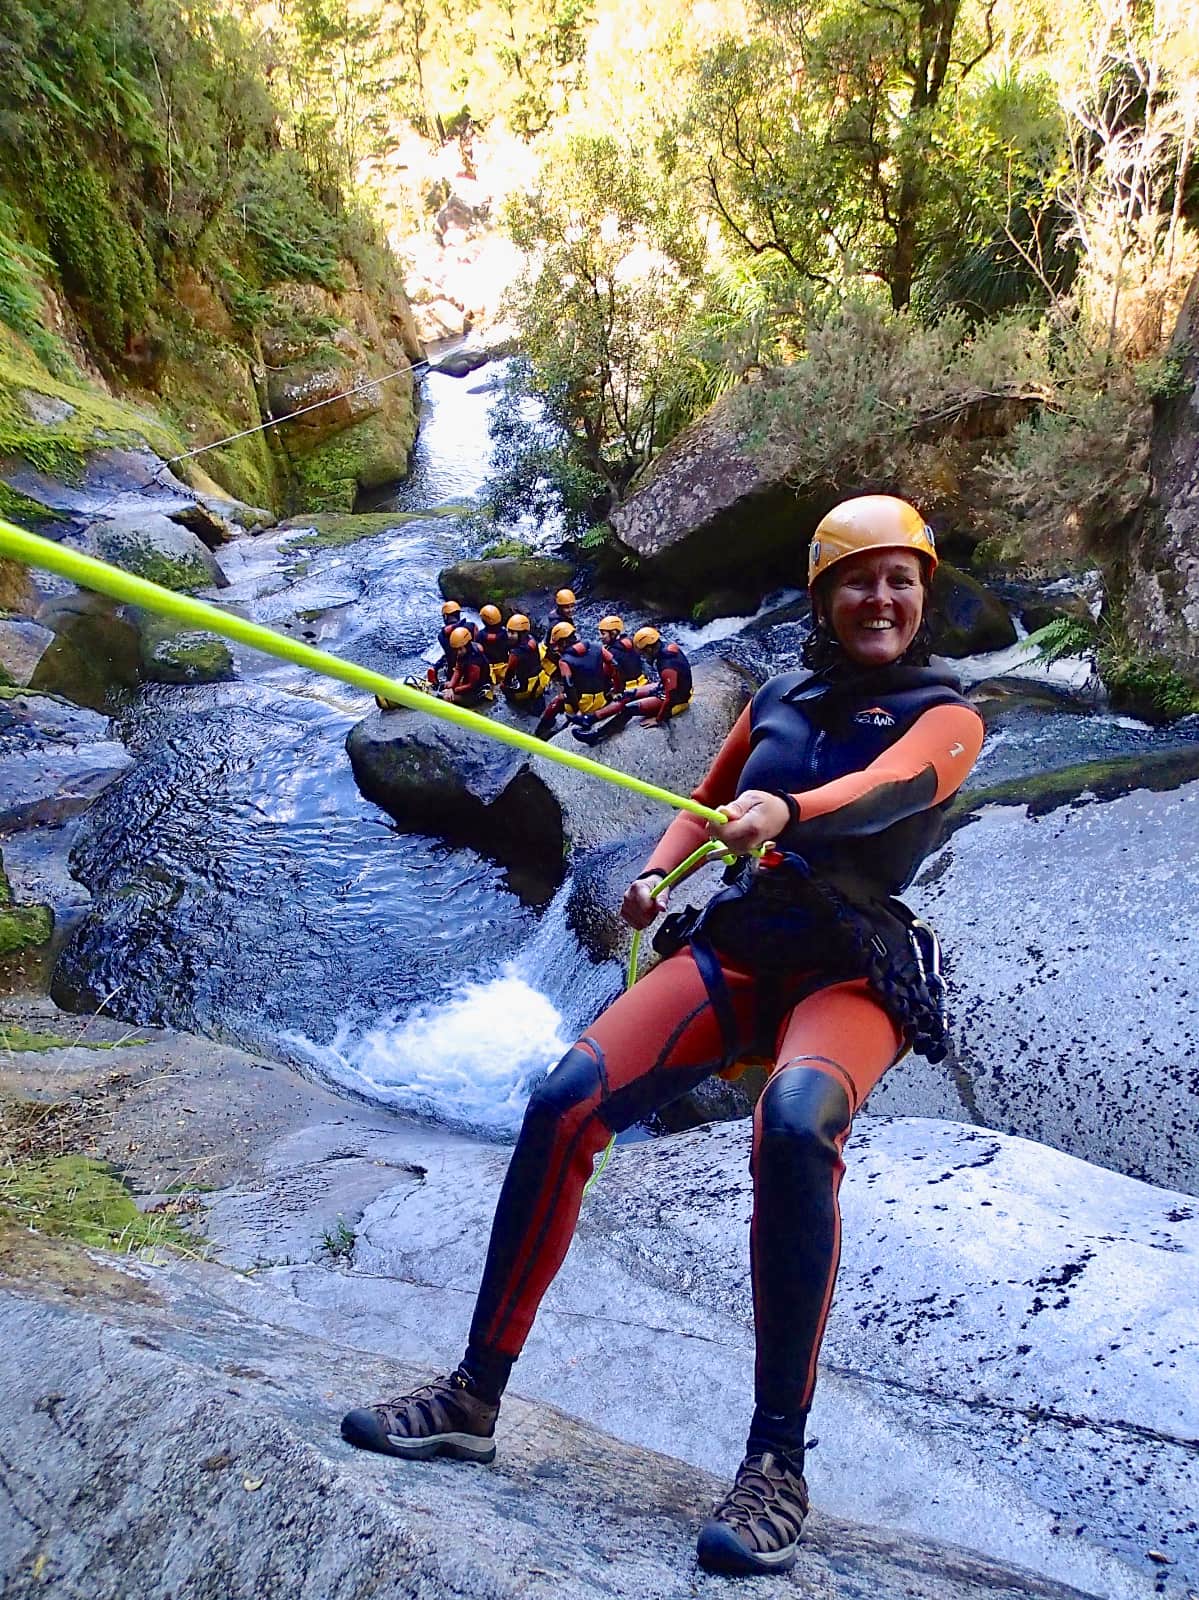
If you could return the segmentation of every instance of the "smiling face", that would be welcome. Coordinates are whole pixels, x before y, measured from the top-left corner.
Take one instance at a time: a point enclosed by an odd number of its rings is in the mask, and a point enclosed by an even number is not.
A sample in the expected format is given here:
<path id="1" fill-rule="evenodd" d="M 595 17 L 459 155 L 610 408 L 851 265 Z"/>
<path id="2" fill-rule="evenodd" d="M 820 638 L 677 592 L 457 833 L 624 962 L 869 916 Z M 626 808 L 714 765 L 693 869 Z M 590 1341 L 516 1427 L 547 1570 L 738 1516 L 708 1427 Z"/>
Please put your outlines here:
<path id="1" fill-rule="evenodd" d="M 821 612 L 848 657 L 858 666 L 875 667 L 890 665 L 904 656 L 920 626 L 924 608 L 924 582 L 920 556 L 903 549 L 882 549 L 843 559 L 829 574 L 828 585 L 819 602 Z"/>

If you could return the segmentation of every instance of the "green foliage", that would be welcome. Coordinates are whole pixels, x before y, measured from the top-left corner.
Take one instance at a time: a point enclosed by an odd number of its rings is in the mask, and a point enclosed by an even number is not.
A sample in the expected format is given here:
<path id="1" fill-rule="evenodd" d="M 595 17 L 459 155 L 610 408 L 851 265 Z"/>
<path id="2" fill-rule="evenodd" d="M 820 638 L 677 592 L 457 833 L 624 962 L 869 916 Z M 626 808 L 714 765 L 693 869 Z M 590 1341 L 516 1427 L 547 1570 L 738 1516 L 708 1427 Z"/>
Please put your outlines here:
<path id="1" fill-rule="evenodd" d="M 336 290 L 344 287 L 338 268 L 338 249 L 341 233 L 339 222 L 321 205 L 311 191 L 299 160 L 292 152 L 280 151 L 250 159 L 240 178 L 237 203 L 242 229 L 253 240 L 256 262 L 265 282 L 287 279 L 311 281 Z"/>
<path id="2" fill-rule="evenodd" d="M 1036 651 L 1039 658 L 1047 664 L 1052 664 L 1065 658 L 1089 654 L 1094 651 L 1097 640 L 1097 629 L 1093 623 L 1078 617 L 1067 616 L 1057 618 L 1027 636 L 1025 643 Z"/>
<path id="3" fill-rule="evenodd" d="M 647 153 L 607 137 L 573 138 L 544 165 L 537 188 L 512 203 L 507 222 L 513 238 L 534 264 L 512 295 L 510 308 L 526 360 L 514 364 L 493 424 L 497 469 L 487 490 L 499 519 L 508 520 L 526 510 L 539 517 L 559 508 L 575 528 L 594 521 L 597 500 L 619 495 L 661 442 L 676 383 L 678 339 L 694 313 L 703 252 L 690 209 L 666 176 L 653 168 Z M 529 401 L 541 396 L 541 414 Z"/>
<path id="4" fill-rule="evenodd" d="M 321 1252 L 333 1261 L 348 1261 L 352 1258 L 357 1236 L 355 1231 L 339 1216 L 334 1227 L 328 1228 L 323 1232 L 321 1242 Z"/>
<path id="5" fill-rule="evenodd" d="M 0 1163 L 0 1214 L 33 1231 L 54 1237 L 73 1239 L 92 1247 L 128 1252 L 164 1246 L 194 1249 L 196 1238 L 183 1233 L 167 1214 L 145 1214 L 138 1209 L 130 1193 L 109 1166 L 76 1153 L 45 1159 Z"/>
<path id="6" fill-rule="evenodd" d="M 514 538 L 505 538 L 488 544 L 481 552 L 480 559 L 484 560 L 508 558 L 522 558 L 530 554 L 530 546 L 522 540 Z"/>

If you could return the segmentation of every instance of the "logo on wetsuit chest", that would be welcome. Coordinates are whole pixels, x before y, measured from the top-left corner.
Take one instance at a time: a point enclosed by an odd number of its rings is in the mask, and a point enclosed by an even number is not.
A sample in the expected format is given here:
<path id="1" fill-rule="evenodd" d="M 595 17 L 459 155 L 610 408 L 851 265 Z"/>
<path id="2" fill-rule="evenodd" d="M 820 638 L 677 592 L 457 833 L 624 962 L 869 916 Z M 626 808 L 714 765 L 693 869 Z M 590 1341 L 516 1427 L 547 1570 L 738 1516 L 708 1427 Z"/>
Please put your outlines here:
<path id="1" fill-rule="evenodd" d="M 855 714 L 853 720 L 855 724 L 865 726 L 880 728 L 888 728 L 896 725 L 896 717 L 884 707 L 874 706 L 862 710 Z"/>

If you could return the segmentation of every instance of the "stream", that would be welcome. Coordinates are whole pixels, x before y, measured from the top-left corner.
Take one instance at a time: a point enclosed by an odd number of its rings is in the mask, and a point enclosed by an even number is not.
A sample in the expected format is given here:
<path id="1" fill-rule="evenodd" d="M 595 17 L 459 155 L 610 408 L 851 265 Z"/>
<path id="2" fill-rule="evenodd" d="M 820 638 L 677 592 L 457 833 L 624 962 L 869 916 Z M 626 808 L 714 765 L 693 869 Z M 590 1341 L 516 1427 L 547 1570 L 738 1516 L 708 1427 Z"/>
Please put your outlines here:
<path id="1" fill-rule="evenodd" d="M 586 955 L 566 923 L 566 885 L 547 907 L 522 900 L 502 868 L 470 851 L 402 831 L 356 789 L 343 744 L 351 727 L 375 708 L 366 694 L 236 647 L 236 681 L 197 687 L 147 686 L 113 723 L 134 764 L 93 805 L 76 829 L 70 869 L 92 895 L 58 961 L 54 993 L 81 1010 L 101 1004 L 129 1020 L 200 1032 L 305 1065 L 345 1089 L 412 1114 L 503 1138 L 516 1130 L 530 1087 L 622 983 L 618 965 Z M 353 543 L 307 547 L 298 528 L 241 540 L 218 553 L 231 584 L 215 598 L 257 620 L 395 677 L 420 671 L 440 618 L 439 569 L 478 552 L 487 540 L 461 511 L 486 477 L 493 368 L 465 380 L 428 375 L 414 471 L 389 504 L 398 525 Z M 1131 719 L 1016 699 L 991 732 L 971 788 L 1086 761 L 1171 747 L 1199 739 L 1199 727 L 1154 730 Z M 756 617 L 724 618 L 703 627 L 663 624 L 695 656 L 721 654 L 763 677 L 796 667 L 805 624 L 796 616 L 798 590 L 769 595 Z M 1015 671 L 1046 679 L 1020 648 L 961 663 L 968 683 Z M 613 605 L 608 599 L 580 605 L 584 633 Z M 1078 663 L 1065 663 L 1047 675 L 1077 689 Z M 621 607 L 630 628 L 647 614 Z"/>

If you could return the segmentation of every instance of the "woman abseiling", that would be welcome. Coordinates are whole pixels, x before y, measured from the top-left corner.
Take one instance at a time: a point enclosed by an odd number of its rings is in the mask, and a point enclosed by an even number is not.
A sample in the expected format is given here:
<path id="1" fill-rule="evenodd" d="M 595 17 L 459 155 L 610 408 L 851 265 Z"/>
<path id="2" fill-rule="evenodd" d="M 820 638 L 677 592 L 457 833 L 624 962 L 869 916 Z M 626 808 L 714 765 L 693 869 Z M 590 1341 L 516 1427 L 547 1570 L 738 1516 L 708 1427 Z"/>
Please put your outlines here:
<path id="1" fill-rule="evenodd" d="M 804 1476 L 804 1434 L 839 1257 L 841 1155 L 855 1113 L 881 1076 L 913 1045 L 934 1056 L 945 1049 L 933 936 L 896 900 L 942 832 L 943 812 L 982 748 L 983 724 L 948 674 L 929 666 L 925 605 L 936 558 L 932 535 L 918 512 L 902 499 L 871 495 L 842 502 L 820 522 L 808 553 L 814 629 L 805 646 L 806 670 L 769 679 L 730 732 L 694 797 L 729 819 L 709 826 L 689 812 L 676 817 L 625 894 L 621 914 L 634 928 L 647 928 L 663 908 L 652 890 L 710 834 L 742 858 L 703 912 L 669 919 L 656 941 L 666 958 L 604 1011 L 532 1094 L 500 1196 L 466 1352 L 458 1370 L 407 1395 L 348 1413 L 341 1431 L 355 1445 L 408 1458 L 444 1454 L 489 1462 L 501 1396 L 546 1289 L 566 1255 L 594 1158 L 611 1138 L 712 1074 L 760 1052 L 774 1065 L 754 1114 L 751 1166 L 754 1196 L 750 1251 L 756 1349 L 755 1392 L 745 1456 L 731 1488 L 701 1528 L 700 1565 L 725 1573 L 775 1572 L 791 1567 L 809 1501 Z"/>

